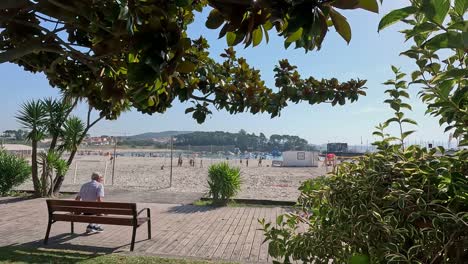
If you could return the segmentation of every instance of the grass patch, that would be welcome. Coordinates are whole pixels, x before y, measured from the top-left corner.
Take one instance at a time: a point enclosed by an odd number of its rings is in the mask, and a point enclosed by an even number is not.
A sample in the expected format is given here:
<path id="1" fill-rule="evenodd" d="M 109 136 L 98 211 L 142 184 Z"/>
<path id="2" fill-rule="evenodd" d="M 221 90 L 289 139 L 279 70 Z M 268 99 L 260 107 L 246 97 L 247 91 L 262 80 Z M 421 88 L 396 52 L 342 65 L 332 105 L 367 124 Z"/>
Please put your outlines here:
<path id="1" fill-rule="evenodd" d="M 165 258 L 150 256 L 130 256 L 118 254 L 97 254 L 80 251 L 60 250 L 54 249 L 15 247 L 0 247 L 0 263 L 69 263 L 92 264 L 122 263 L 127 264 L 144 264 L 148 263 L 165 264 L 196 264 L 217 263 L 215 262 L 185 259 Z"/>
<path id="2" fill-rule="evenodd" d="M 13 191 L 9 191 L 5 197 L 9 197 L 24 198 L 33 198 L 33 194 L 29 192 L 21 191 L 11 190 Z"/>

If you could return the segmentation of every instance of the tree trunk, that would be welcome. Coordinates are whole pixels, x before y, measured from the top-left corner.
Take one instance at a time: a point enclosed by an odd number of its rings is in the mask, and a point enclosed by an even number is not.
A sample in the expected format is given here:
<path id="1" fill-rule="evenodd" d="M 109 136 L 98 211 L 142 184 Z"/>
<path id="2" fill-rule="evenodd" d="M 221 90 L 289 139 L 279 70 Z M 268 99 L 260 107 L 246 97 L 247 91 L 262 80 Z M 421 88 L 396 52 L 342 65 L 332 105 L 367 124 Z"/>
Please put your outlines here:
<path id="1" fill-rule="evenodd" d="M 90 129 L 92 127 L 98 122 L 104 118 L 104 116 L 102 116 L 95 120 L 91 123 L 90 121 L 91 107 L 88 112 L 87 125 L 83 132 L 81 136 L 76 143 L 76 145 L 72 152 L 71 150 L 70 156 L 67 162 L 67 165 L 70 166 L 75 156 L 79 146 L 83 140 Z M 65 175 L 56 175 L 56 180 L 54 180 L 55 184 L 54 183 L 53 194 L 55 196 L 59 195 L 61 186 L 64 180 Z"/>
<path id="2" fill-rule="evenodd" d="M 32 170 L 31 172 L 34 190 L 35 196 L 39 197 L 41 196 L 41 192 L 40 191 L 41 187 L 38 176 L 37 154 L 37 142 L 36 140 L 32 140 L 32 147 L 31 162 L 32 162 L 31 166 Z"/>
<path id="3" fill-rule="evenodd" d="M 61 186 L 64 180 L 65 175 L 59 175 L 57 174 L 55 182 L 53 189 L 53 196 L 58 196 L 60 192 Z M 70 154 L 70 156 L 67 162 L 68 167 L 69 166 L 71 165 L 75 155 L 76 155 L 77 150 L 73 150 Z"/>

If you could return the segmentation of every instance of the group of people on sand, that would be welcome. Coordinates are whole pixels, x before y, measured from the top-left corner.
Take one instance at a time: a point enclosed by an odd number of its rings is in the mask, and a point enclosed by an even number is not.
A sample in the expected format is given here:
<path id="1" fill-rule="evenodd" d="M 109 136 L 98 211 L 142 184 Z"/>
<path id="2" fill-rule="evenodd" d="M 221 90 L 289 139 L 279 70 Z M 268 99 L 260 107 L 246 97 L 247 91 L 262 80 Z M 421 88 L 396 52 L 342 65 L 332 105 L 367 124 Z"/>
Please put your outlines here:
<path id="1" fill-rule="evenodd" d="M 178 167 L 182 167 L 183 163 L 183 161 L 182 154 L 179 154 L 177 165 Z M 193 157 L 189 159 L 189 166 L 191 167 L 195 167 L 195 158 Z M 200 168 L 203 168 L 203 161 L 204 160 L 200 159 Z"/>
<path id="2" fill-rule="evenodd" d="M 258 167 L 262 167 L 262 162 L 264 158 L 263 157 L 259 157 L 258 162 Z M 246 167 L 250 166 L 249 165 L 249 160 L 248 156 L 245 160 Z M 243 162 L 243 159 L 239 159 L 240 164 L 244 163 Z"/>

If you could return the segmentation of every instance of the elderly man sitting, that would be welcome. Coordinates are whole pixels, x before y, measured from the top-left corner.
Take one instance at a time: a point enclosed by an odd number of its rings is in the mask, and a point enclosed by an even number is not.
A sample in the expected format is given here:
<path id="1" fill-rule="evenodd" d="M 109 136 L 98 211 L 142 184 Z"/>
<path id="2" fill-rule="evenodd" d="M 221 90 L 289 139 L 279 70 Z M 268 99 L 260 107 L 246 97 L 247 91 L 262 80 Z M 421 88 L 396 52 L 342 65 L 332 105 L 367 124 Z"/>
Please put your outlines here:
<path id="1" fill-rule="evenodd" d="M 93 201 L 102 202 L 104 195 L 104 189 L 103 182 L 104 178 L 99 174 L 101 173 L 94 172 L 91 177 L 91 181 L 86 183 L 82 185 L 80 191 L 74 200 L 81 201 Z M 96 224 L 91 223 L 87 226 L 86 231 L 88 233 L 95 233 L 102 232 L 105 230 L 101 226 Z"/>

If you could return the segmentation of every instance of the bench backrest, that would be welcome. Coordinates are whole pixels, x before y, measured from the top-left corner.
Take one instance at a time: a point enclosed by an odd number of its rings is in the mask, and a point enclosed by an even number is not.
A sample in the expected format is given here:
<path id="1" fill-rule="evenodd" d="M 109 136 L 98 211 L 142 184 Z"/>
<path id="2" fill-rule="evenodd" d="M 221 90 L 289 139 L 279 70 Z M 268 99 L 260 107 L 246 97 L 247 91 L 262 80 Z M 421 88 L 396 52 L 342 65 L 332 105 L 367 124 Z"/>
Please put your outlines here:
<path id="1" fill-rule="evenodd" d="M 93 202 L 85 201 L 67 200 L 63 200 L 47 199 L 47 203 L 49 215 L 55 212 L 70 212 L 78 214 L 95 214 L 118 215 L 127 215 L 136 216 L 136 203 L 129 203 L 107 202 Z"/>

